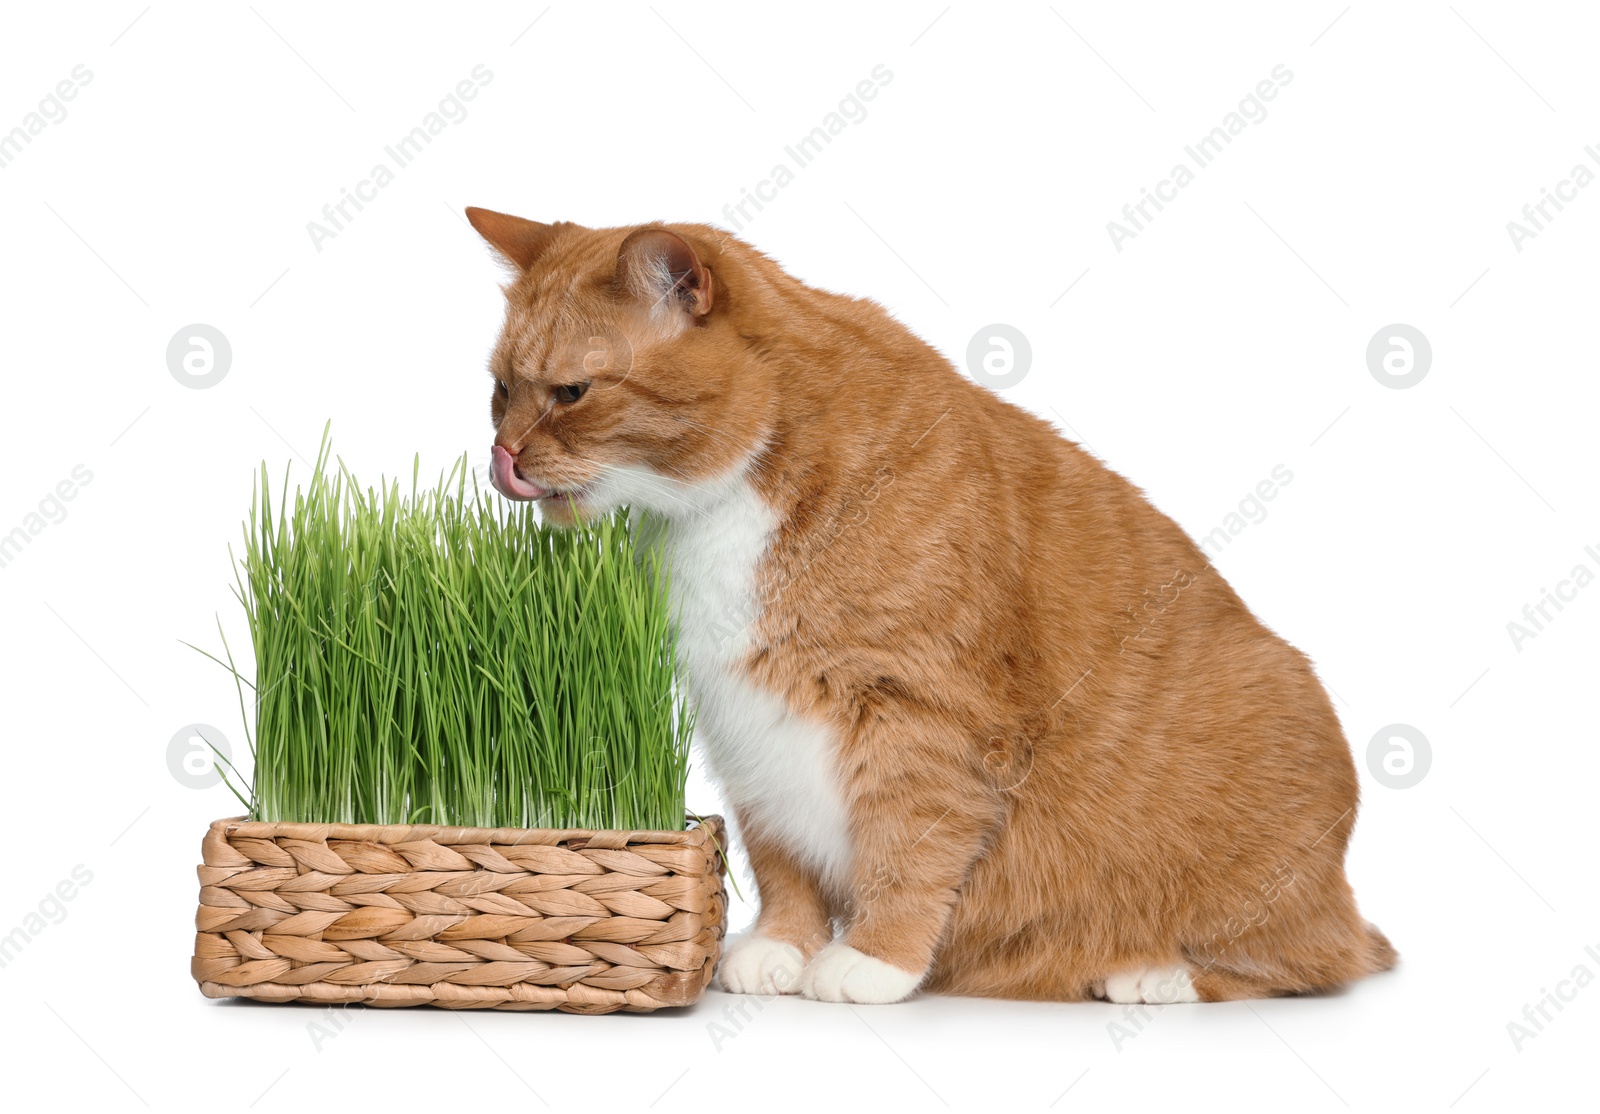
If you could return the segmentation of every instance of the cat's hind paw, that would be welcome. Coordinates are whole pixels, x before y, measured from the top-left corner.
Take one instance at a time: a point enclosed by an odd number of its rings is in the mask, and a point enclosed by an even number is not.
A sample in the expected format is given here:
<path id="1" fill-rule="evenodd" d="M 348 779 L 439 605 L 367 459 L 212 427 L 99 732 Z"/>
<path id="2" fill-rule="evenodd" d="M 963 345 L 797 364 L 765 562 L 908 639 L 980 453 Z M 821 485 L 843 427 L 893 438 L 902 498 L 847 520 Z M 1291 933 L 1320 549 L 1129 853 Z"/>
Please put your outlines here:
<path id="1" fill-rule="evenodd" d="M 717 981 L 725 991 L 738 994 L 772 995 L 798 992 L 801 974 L 806 964 L 802 952 L 796 946 L 750 931 L 727 942 L 717 969 Z"/>
<path id="2" fill-rule="evenodd" d="M 877 1004 L 897 1002 L 911 995 L 922 980 L 923 974 L 906 971 L 869 955 L 841 941 L 835 941 L 824 948 L 806 967 L 801 975 L 800 990 L 805 997 L 820 1001 Z"/>
<path id="3" fill-rule="evenodd" d="M 1139 968 L 1109 976 L 1103 982 L 1103 996 L 1110 1002 L 1120 1004 L 1167 1004 L 1185 1002 L 1196 1002 L 1200 1000 L 1187 967 L 1181 966 Z M 1097 982 L 1095 988 L 1098 997 L 1101 987 Z"/>

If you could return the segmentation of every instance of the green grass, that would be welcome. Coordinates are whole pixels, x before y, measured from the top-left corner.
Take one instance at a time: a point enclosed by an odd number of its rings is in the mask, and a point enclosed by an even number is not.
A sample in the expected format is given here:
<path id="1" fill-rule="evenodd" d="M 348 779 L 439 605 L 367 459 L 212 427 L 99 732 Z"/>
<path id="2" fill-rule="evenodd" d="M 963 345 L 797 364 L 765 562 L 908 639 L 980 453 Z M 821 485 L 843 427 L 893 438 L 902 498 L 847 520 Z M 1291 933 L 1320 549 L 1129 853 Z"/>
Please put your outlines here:
<path id="1" fill-rule="evenodd" d="M 682 829 L 692 717 L 678 689 L 664 571 L 658 551 L 635 545 L 624 511 L 570 531 L 543 526 L 529 508 L 478 488 L 463 458 L 431 488 L 418 489 L 415 464 L 409 493 L 396 480 L 364 489 L 340 461 L 333 467 L 326 435 L 309 483 L 274 504 L 265 464 L 255 487 L 235 591 L 247 614 L 256 663 L 254 685 L 240 675 L 223 640 L 250 736 L 245 684 L 254 691 L 253 774 L 247 796 L 228 778 L 254 820 L 428 824 L 507 827 Z"/>

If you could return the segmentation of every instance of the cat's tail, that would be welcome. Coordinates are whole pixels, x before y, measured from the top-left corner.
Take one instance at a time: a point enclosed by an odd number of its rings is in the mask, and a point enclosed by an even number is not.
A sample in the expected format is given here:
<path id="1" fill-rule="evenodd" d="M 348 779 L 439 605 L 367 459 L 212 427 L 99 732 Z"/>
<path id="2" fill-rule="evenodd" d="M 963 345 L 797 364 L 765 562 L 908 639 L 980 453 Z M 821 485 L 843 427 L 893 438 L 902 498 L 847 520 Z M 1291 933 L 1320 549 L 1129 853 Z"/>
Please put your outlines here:
<path id="1" fill-rule="evenodd" d="M 1389 970 L 1395 966 L 1399 957 L 1398 953 L 1386 936 L 1374 924 L 1367 922 L 1366 929 L 1369 949 L 1368 954 L 1368 973 L 1376 973 Z"/>

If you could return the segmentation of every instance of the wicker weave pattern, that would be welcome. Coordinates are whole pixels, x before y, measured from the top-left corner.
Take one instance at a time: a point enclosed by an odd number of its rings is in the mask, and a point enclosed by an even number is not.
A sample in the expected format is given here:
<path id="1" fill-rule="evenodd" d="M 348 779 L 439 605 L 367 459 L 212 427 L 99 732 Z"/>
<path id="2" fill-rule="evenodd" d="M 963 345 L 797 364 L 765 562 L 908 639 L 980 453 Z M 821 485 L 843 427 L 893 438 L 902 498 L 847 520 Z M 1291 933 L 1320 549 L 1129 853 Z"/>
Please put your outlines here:
<path id="1" fill-rule="evenodd" d="M 683 832 L 498 829 L 216 821 L 203 841 L 193 974 L 205 996 L 394 1006 L 430 1004 L 454 1008 L 553 1009 L 579 1013 L 638 1012 L 689 1004 L 701 998 L 719 956 L 726 918 L 722 819 L 709 816 Z"/>

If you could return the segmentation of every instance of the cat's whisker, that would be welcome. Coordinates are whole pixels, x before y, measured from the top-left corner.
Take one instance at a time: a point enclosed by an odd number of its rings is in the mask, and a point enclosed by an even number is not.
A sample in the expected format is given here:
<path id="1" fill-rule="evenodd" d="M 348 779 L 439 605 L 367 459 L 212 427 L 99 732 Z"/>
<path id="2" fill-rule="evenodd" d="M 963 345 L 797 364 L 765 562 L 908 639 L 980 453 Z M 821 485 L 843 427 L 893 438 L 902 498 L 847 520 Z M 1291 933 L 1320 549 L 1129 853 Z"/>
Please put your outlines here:
<path id="1" fill-rule="evenodd" d="M 709 517 L 709 512 L 695 502 L 668 489 L 657 487 L 651 492 L 674 500 L 690 511 L 703 517 Z M 643 481 L 647 484 L 682 483 L 686 482 L 654 473 L 637 472 L 631 474 L 634 480 Z M 607 466 L 603 462 L 574 454 L 573 459 L 592 466 L 596 469 L 598 477 L 603 477 Z"/>
<path id="2" fill-rule="evenodd" d="M 767 444 L 750 454 L 749 445 L 728 432 L 713 426 L 704 426 L 681 415 L 668 415 L 702 434 L 715 434 L 743 453 L 747 453 L 746 469 L 749 474 L 758 475 L 763 479 L 770 480 L 776 479 L 770 470 L 779 459 Z"/>
<path id="3" fill-rule="evenodd" d="M 671 417 L 697 431 L 722 437 L 731 445 L 743 452 L 749 452 L 749 445 L 744 441 L 714 426 L 696 422 L 673 412 Z M 750 455 L 749 466 L 752 471 L 762 472 L 771 466 L 777 455 L 768 447 L 763 445 L 759 451 Z"/>

